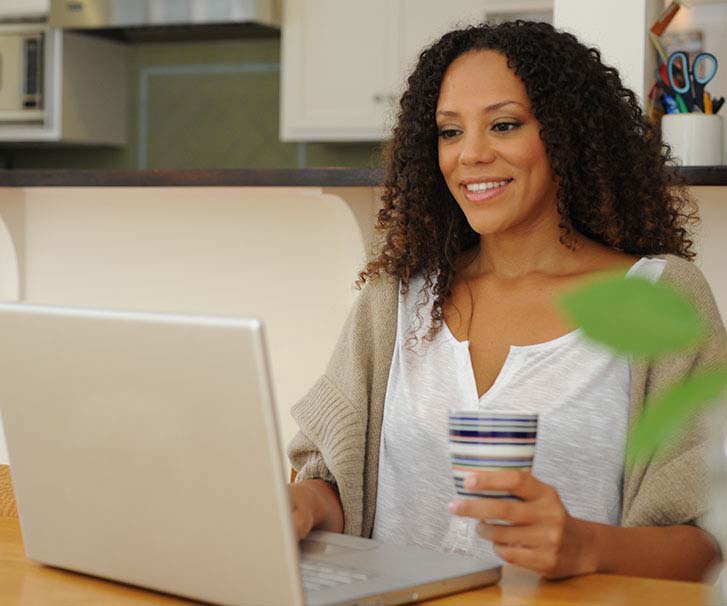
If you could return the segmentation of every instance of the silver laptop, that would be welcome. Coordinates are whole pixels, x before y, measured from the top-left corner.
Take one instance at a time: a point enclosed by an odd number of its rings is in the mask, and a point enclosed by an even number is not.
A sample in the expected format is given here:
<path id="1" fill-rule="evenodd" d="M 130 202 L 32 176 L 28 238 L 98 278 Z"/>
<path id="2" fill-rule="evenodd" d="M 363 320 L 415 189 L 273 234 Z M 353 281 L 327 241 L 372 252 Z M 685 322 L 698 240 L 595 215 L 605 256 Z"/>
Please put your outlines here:
<path id="1" fill-rule="evenodd" d="M 317 531 L 299 546 L 295 540 L 275 412 L 262 324 L 256 319 L 153 314 L 10 304 L 0 304 L 0 409 L 4 423 L 25 548 L 28 557 L 39 562 L 217 604 L 252 605 L 400 604 L 497 582 L 501 571 L 476 559 L 418 549 L 387 546 L 365 539 Z"/>

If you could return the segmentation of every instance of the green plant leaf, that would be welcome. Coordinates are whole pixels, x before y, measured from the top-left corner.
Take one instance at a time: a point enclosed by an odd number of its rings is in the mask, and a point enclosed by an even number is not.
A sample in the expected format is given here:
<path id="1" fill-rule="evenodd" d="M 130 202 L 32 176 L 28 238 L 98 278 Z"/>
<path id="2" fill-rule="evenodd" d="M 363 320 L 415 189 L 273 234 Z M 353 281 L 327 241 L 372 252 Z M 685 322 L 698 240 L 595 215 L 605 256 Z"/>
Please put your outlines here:
<path id="1" fill-rule="evenodd" d="M 649 458 L 658 448 L 667 444 L 685 424 L 687 420 L 703 406 L 714 402 L 727 387 L 727 370 L 723 369 L 692 375 L 666 391 L 645 403 L 644 412 L 631 432 L 626 460 L 630 464 L 639 459 Z"/>
<path id="2" fill-rule="evenodd" d="M 684 349 L 699 342 L 704 333 L 703 323 L 694 308 L 683 296 L 670 286 L 659 282 L 654 283 L 642 278 L 624 278 L 620 276 L 600 280 L 562 296 L 560 302 L 563 309 L 576 325 L 580 326 L 588 337 L 606 345 L 619 353 L 630 354 L 639 357 L 654 357 Z"/>

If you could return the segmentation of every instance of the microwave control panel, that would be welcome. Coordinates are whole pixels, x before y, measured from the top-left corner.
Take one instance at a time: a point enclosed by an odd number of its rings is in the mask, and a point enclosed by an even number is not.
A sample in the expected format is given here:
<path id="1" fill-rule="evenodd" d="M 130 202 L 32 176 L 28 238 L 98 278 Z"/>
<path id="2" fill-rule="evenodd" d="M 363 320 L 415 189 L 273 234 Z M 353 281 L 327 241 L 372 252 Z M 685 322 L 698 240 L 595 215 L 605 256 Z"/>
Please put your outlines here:
<path id="1" fill-rule="evenodd" d="M 44 32 L 0 32 L 0 119 L 4 122 L 34 122 L 43 120 L 44 94 Z"/>

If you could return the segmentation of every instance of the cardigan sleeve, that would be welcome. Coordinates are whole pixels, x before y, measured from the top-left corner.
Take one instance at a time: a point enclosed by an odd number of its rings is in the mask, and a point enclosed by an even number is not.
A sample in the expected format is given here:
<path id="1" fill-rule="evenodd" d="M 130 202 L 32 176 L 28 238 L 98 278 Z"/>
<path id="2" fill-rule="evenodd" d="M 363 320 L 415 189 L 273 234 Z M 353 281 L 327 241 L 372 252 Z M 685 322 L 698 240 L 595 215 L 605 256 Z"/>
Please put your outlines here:
<path id="1" fill-rule="evenodd" d="M 706 432 L 708 414 L 699 413 L 672 444 L 664 446 L 650 461 L 638 463 L 632 473 L 637 480 L 631 505 L 624 513 L 623 525 L 628 526 L 694 524 L 717 536 L 710 518 L 708 487 L 710 482 L 708 462 L 709 443 Z M 727 362 L 727 334 L 712 293 L 702 273 L 691 263 L 679 259 L 672 262 L 675 269 L 663 277 L 684 293 L 698 309 L 706 325 L 707 339 L 699 349 L 676 356 L 670 356 L 649 365 L 645 380 L 646 405 L 651 397 L 692 374 L 724 366 Z M 716 405 L 724 405 L 724 399 Z"/>
<path id="2" fill-rule="evenodd" d="M 365 444 L 365 423 L 331 382 L 325 374 L 317 382 L 305 397 L 294 406 L 291 413 L 301 429 L 288 446 L 288 455 L 294 468 L 298 471 L 295 482 L 310 479 L 322 479 L 335 486 L 338 491 L 344 515 L 344 533 L 359 536 L 361 532 L 363 505 L 363 464 Z"/>
<path id="3" fill-rule="evenodd" d="M 319 478 L 332 483 L 338 490 L 344 514 L 344 533 L 361 536 L 364 527 L 365 507 L 364 496 L 366 463 L 376 465 L 368 446 L 369 412 L 371 397 L 380 391 L 374 368 L 382 332 L 379 318 L 392 296 L 396 297 L 396 285 L 380 279 L 366 285 L 357 298 L 344 326 L 325 373 L 304 397 L 292 407 L 291 412 L 300 429 L 288 448 L 288 455 L 298 474 L 296 480 Z"/>
<path id="4" fill-rule="evenodd" d="M 290 442 L 287 449 L 288 455 L 294 470 L 296 471 L 296 482 L 313 479 L 321 479 L 335 486 L 337 485 L 334 477 L 328 468 L 322 455 L 315 444 L 300 431 L 299 431 Z"/>

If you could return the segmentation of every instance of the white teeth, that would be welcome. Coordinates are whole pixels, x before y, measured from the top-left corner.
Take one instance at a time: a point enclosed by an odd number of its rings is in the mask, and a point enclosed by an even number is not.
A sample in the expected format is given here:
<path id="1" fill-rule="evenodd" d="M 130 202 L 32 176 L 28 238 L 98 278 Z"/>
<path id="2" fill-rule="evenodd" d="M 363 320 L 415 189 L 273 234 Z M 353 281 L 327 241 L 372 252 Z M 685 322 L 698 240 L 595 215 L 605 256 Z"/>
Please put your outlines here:
<path id="1" fill-rule="evenodd" d="M 497 182 L 490 182 L 472 183 L 467 185 L 466 189 L 471 192 L 488 190 L 497 188 L 506 185 L 510 180 L 504 180 Z"/>

